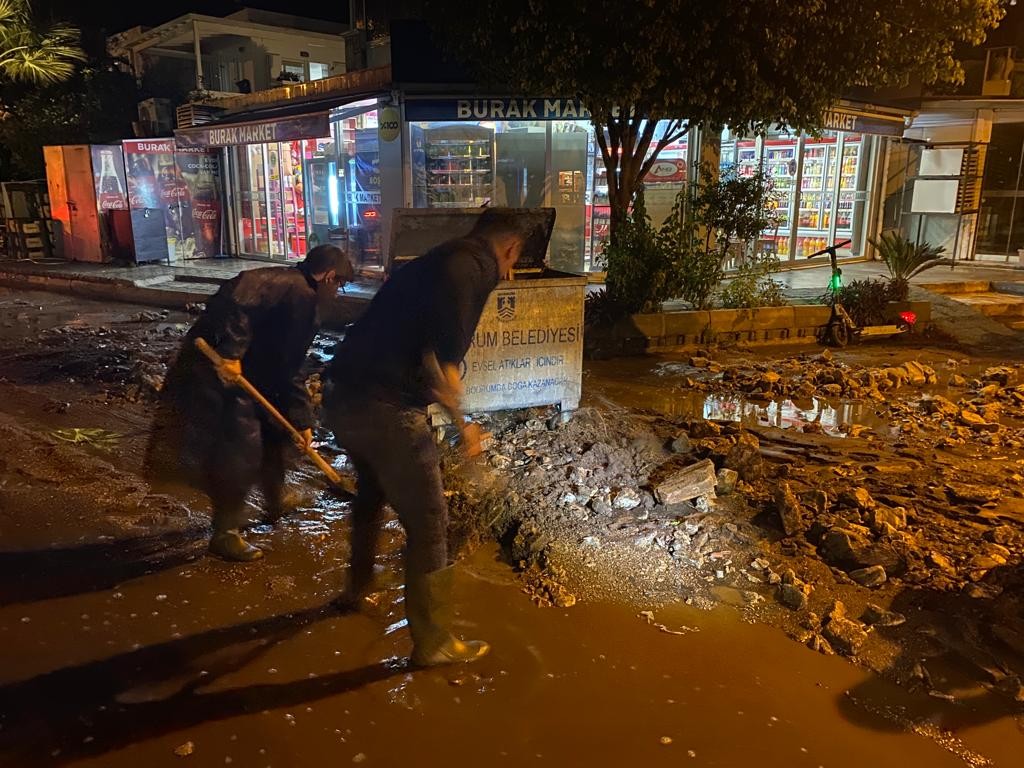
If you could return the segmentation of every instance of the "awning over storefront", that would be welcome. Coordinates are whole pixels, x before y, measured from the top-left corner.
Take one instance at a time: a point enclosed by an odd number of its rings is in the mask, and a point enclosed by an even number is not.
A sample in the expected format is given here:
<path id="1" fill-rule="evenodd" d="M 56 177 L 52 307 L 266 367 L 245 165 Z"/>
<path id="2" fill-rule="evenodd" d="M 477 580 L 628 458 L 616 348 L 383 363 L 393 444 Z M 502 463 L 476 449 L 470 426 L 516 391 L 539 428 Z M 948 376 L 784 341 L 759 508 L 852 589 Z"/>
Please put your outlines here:
<path id="1" fill-rule="evenodd" d="M 823 114 L 822 129 L 830 130 L 888 136 L 901 136 L 907 126 L 907 119 L 911 113 L 896 110 L 888 111 L 875 110 L 868 105 L 861 106 L 848 103 L 840 103 Z"/>
<path id="2" fill-rule="evenodd" d="M 330 135 L 329 120 L 329 113 L 325 111 L 274 119 L 233 123 L 217 123 L 174 131 L 177 146 L 192 147 L 217 147 L 322 138 Z"/>

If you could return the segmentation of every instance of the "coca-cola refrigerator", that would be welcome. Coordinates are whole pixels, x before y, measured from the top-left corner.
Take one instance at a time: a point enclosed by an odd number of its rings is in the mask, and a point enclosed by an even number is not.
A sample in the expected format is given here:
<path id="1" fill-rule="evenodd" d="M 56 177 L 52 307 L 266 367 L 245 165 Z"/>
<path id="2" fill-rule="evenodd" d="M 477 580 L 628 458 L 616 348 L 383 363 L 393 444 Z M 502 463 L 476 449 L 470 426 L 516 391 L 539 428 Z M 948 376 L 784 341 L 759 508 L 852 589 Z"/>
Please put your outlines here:
<path id="1" fill-rule="evenodd" d="M 58 255 L 73 261 L 104 262 L 129 257 L 131 249 L 131 231 L 127 216 L 128 204 L 125 171 L 120 147 L 115 145 L 68 145 L 44 147 L 52 216 L 59 231 L 56 240 L 59 244 Z"/>
<path id="2" fill-rule="evenodd" d="M 156 261 L 178 263 L 188 260 L 221 256 L 222 251 L 219 157 L 216 149 L 177 147 L 173 139 L 148 139 L 123 142 L 134 245 L 135 262 L 140 263 Z"/>

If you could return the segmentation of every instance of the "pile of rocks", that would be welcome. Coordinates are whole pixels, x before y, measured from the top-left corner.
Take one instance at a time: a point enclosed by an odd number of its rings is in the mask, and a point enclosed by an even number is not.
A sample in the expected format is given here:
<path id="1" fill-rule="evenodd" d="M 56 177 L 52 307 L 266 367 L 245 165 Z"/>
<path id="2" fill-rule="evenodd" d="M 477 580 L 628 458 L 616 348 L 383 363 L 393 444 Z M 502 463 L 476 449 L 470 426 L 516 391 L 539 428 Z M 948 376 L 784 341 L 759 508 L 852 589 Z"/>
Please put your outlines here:
<path id="1" fill-rule="evenodd" d="M 724 388 L 745 394 L 751 399 L 806 398 L 812 397 L 885 400 L 885 393 L 903 388 L 932 386 L 939 383 L 938 373 L 932 368 L 916 361 L 908 361 L 897 366 L 877 367 L 855 367 L 839 361 L 827 350 L 819 354 L 804 354 L 769 363 L 760 362 L 737 365 L 723 365 L 703 357 L 692 357 L 688 364 L 668 363 L 658 370 L 663 375 L 681 375 L 683 387 L 711 392 Z"/>

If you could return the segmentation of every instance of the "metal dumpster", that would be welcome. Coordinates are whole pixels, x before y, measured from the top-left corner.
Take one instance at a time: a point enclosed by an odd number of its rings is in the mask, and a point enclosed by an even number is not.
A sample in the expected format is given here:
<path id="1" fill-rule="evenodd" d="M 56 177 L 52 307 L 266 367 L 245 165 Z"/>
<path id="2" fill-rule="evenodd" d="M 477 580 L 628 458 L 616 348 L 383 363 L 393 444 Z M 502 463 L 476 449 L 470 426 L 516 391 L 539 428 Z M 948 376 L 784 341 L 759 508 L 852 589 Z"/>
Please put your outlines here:
<path id="1" fill-rule="evenodd" d="M 584 300 L 587 278 L 550 270 L 543 263 L 556 216 L 553 208 L 518 209 L 532 232 L 511 280 L 501 281 L 487 302 L 471 346 L 463 363 L 464 407 L 467 413 L 491 412 L 535 406 L 558 405 L 564 413 L 575 410 L 580 403 L 582 379 Z M 483 209 L 395 209 L 387 265 L 388 273 L 448 239 L 468 234 Z"/>

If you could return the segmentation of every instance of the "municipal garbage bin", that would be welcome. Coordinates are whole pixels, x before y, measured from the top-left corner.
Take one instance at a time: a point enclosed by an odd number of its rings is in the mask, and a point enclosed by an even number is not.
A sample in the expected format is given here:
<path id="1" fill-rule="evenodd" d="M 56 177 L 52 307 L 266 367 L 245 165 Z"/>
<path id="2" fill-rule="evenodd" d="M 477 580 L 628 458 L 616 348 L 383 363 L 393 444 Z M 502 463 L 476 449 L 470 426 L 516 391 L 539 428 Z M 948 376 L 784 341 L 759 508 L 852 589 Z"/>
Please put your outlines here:
<path id="1" fill-rule="evenodd" d="M 554 208 L 516 209 L 532 233 L 510 280 L 501 281 L 487 301 L 470 348 L 461 367 L 465 390 L 464 407 L 467 413 L 481 413 L 557 404 L 566 413 L 579 408 L 582 380 L 584 300 L 587 282 L 585 277 L 553 271 L 545 265 L 545 257 L 556 217 Z M 483 209 L 396 209 L 393 216 L 387 266 L 389 273 L 448 239 L 468 234 Z"/>

